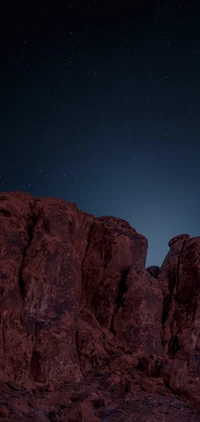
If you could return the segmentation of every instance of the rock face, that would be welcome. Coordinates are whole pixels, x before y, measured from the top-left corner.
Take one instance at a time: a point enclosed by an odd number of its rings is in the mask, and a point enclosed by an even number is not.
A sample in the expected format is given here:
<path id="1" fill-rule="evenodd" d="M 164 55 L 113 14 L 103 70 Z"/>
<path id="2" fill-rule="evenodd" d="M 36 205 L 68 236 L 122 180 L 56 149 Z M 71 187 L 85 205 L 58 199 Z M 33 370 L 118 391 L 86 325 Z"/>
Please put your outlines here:
<path id="1" fill-rule="evenodd" d="M 200 281 L 200 262 L 199 258 L 200 250 L 200 237 L 190 238 L 188 234 L 175 237 L 169 242 L 170 250 L 162 266 L 158 276 L 158 280 L 164 283 L 166 288 L 164 296 L 163 323 L 163 345 L 168 355 L 172 358 L 177 358 L 182 362 L 187 363 L 187 371 L 189 376 L 196 378 L 200 376 Z"/>
<path id="2" fill-rule="evenodd" d="M 103 422 L 136 420 L 153 421 L 161 417 L 163 421 L 174 421 L 178 418 L 183 421 L 200 421 L 198 395 L 200 372 L 200 331 L 199 270 L 200 238 L 191 238 L 187 235 L 178 236 L 169 241 L 170 250 L 161 268 L 152 266 L 145 271 L 145 263 L 148 244 L 146 238 L 138 233 L 124 220 L 112 217 L 96 218 L 79 210 L 75 204 L 56 198 L 35 198 L 23 192 L 0 193 L 0 389 L 1 393 L 0 408 L 0 420 L 22 421 Z"/>

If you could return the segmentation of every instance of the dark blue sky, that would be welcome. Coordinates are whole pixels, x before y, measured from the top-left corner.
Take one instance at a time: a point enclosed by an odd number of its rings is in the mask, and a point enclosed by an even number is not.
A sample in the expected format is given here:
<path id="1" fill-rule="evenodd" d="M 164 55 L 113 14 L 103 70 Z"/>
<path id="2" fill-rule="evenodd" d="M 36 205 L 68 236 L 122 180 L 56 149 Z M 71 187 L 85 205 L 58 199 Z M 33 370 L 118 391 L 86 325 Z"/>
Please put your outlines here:
<path id="1" fill-rule="evenodd" d="M 81 210 L 97 215 L 112 215 L 126 219 L 137 230 L 148 238 L 149 244 L 147 265 L 161 264 L 168 250 L 168 240 L 179 233 L 188 233 L 192 236 L 200 236 L 200 77 L 200 8 L 197 1 L 190 1 L 186 7 L 183 1 L 174 2 L 148 1 L 134 2 L 134 6 L 128 1 L 72 1 L 66 6 L 50 6 L 41 1 L 38 8 L 22 2 L 8 8 L 1 17 L 0 35 L 3 42 L 0 59 L 0 191 L 25 190 L 36 196 L 52 195 L 76 202 Z"/>

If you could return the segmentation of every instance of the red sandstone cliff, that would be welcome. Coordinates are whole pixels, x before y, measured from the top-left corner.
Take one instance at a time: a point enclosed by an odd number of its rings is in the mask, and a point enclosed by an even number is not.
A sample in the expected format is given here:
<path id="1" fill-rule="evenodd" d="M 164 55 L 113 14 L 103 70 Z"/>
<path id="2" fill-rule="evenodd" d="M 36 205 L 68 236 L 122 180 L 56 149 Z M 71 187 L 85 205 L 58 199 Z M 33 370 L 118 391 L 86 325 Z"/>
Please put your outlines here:
<path id="1" fill-rule="evenodd" d="M 145 270 L 147 239 L 138 233 L 124 220 L 112 217 L 96 218 L 79 210 L 75 204 L 56 198 L 34 198 L 28 194 L 20 192 L 0 193 L 0 405 L 0 420 L 16 421 L 106 422 L 149 421 L 200 421 L 200 339 L 200 237 L 190 239 L 188 235 L 177 236 L 169 242 L 170 250 L 161 268 L 155 266 Z"/>

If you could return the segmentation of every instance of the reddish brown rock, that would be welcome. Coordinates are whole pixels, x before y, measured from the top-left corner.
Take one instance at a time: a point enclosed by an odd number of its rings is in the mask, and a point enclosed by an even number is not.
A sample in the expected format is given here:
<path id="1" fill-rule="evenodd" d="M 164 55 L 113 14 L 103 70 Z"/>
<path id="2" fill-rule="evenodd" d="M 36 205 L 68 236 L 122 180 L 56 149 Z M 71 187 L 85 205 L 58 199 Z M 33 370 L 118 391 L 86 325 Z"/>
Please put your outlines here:
<path id="1" fill-rule="evenodd" d="M 168 292 L 164 301 L 164 343 L 166 351 L 171 357 L 183 360 L 187 363 L 189 376 L 200 377 L 200 357 L 199 353 L 200 347 L 200 342 L 199 338 L 200 330 L 200 286 L 199 282 L 200 278 L 200 265 L 199 261 L 200 247 L 200 237 L 193 238 L 189 238 L 188 235 L 184 235 L 173 244 L 159 274 L 159 280 L 164 280 L 168 285 Z"/>
<path id="2" fill-rule="evenodd" d="M 200 421 L 198 412 L 188 408 L 184 401 L 198 410 L 200 406 L 197 397 L 199 369 L 199 271 L 199 238 L 190 239 L 188 235 L 180 235 L 169 242 L 170 250 L 159 272 L 157 267 L 145 269 L 147 239 L 138 233 L 124 220 L 112 217 L 96 218 L 79 210 L 75 204 L 56 198 L 35 198 L 22 192 L 0 193 L 0 394 L 0 419 L 16 422 L 23 420 L 73 422 L 149 421 L 176 421 L 179 414 L 179 421 Z M 174 392 L 183 397 L 178 399 Z"/>
<path id="3" fill-rule="evenodd" d="M 149 378 L 144 378 L 141 383 L 141 387 L 147 392 L 156 394 L 155 393 L 161 393 L 159 394 L 165 393 L 165 387 L 164 382 L 162 378 L 157 378 L 147 377 Z"/>
<path id="4" fill-rule="evenodd" d="M 41 200 L 35 200 L 28 196 L 17 194 L 9 194 L 6 200 L 1 200 L 1 226 L 2 238 L 1 253 L 3 258 L 1 268 L 1 305 L 0 309 L 2 330 L 2 340 L 0 346 L 0 359 L 1 363 L 0 376 L 6 380 L 13 380 L 25 384 L 31 381 L 39 383 L 43 385 L 61 378 L 81 378 L 76 345 L 76 324 L 81 292 L 81 263 L 84 257 L 88 233 L 91 225 L 92 217 L 85 218 L 84 213 L 80 212 L 74 204 L 69 204 L 63 200 L 45 198 Z"/>

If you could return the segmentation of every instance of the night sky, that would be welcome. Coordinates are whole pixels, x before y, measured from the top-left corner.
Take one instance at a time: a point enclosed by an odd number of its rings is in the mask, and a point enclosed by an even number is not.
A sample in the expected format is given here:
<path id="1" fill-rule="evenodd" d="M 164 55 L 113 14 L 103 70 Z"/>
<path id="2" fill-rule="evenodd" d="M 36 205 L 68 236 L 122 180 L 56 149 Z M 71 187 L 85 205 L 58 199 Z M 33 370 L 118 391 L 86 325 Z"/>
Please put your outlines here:
<path id="1" fill-rule="evenodd" d="M 8 2 L 7 10 L 1 11 L 0 34 L 1 38 L 0 69 L 0 191 L 20 190 L 29 192 L 35 196 L 56 196 L 76 203 L 79 208 L 96 216 L 109 215 L 124 218 L 139 232 L 148 237 L 149 245 L 146 265 L 160 265 L 168 251 L 168 240 L 177 234 L 187 233 L 193 236 L 200 236 L 200 7 L 197 1 L 129 1 L 67 0 L 65 7 L 58 1 L 53 6 L 39 2 L 40 6 L 31 6 L 35 2 Z"/>

